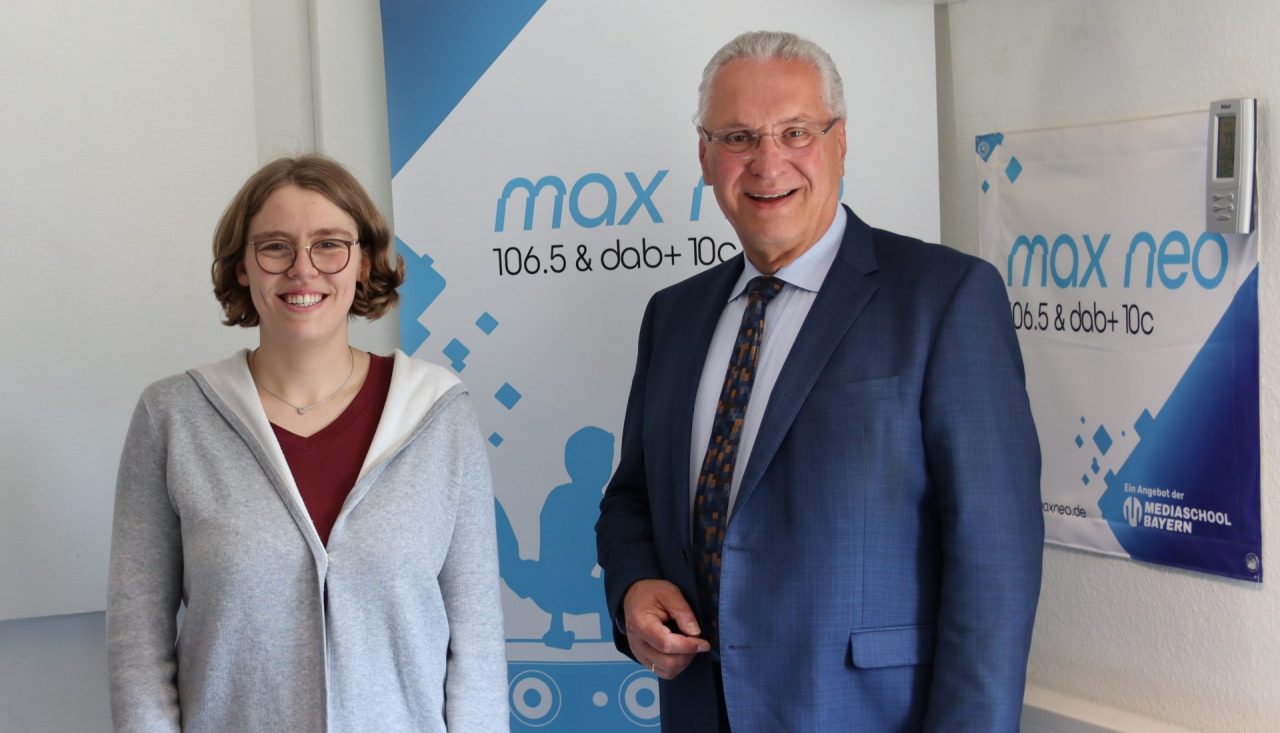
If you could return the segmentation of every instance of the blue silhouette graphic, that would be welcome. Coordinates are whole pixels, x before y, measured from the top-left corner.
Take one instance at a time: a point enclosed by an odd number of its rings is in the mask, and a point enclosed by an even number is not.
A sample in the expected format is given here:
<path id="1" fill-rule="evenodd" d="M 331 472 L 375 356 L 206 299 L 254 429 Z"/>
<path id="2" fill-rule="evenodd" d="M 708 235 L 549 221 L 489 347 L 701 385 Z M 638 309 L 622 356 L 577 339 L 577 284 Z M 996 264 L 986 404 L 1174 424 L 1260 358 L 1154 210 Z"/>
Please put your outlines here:
<path id="1" fill-rule="evenodd" d="M 661 722 L 657 677 L 614 651 L 602 579 L 596 567 L 594 533 L 599 501 L 612 470 L 615 436 L 599 427 L 586 426 L 573 433 L 565 443 L 564 462 L 569 481 L 550 490 L 539 516 L 540 548 L 538 559 L 522 558 L 517 537 L 501 502 L 495 501 L 501 578 L 516 595 L 531 600 L 550 616 L 549 628 L 540 639 L 508 639 L 509 698 L 513 731 L 566 732 L 654 729 Z M 599 637 L 579 640 L 565 625 L 565 614 L 597 614 Z"/>
<path id="2" fill-rule="evenodd" d="M 502 577 L 512 591 L 522 598 L 528 598 L 551 616 L 550 626 L 542 640 L 548 647 L 570 649 L 575 641 L 574 633 L 564 628 L 564 614 L 598 613 L 601 639 L 610 637 L 610 619 L 605 600 L 602 576 L 596 571 L 594 526 L 603 489 L 612 471 L 614 436 L 601 428 L 586 426 L 570 436 L 565 445 L 565 467 L 571 481 L 551 489 L 540 513 L 540 552 L 537 560 L 521 558 L 518 540 L 502 505 L 496 501 L 500 570 Z"/>

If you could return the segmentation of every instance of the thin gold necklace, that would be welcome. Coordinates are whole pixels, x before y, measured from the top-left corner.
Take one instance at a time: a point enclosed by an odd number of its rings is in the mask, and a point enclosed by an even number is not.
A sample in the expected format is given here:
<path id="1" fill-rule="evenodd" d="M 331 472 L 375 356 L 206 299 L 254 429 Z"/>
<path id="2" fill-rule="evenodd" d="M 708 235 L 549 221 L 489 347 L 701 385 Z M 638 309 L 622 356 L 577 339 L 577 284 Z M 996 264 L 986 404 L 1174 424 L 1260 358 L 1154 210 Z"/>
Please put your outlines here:
<path id="1" fill-rule="evenodd" d="M 354 372 L 354 350 L 348 346 L 351 365 L 347 376 L 339 387 L 331 394 L 309 405 L 299 406 L 292 403 L 268 389 L 264 384 L 258 382 L 254 373 L 254 362 L 257 348 L 250 352 L 249 359 L 249 368 L 256 386 L 270 396 L 295 410 L 300 415 L 304 415 L 310 410 L 327 402 L 339 394 L 348 383 Z"/>

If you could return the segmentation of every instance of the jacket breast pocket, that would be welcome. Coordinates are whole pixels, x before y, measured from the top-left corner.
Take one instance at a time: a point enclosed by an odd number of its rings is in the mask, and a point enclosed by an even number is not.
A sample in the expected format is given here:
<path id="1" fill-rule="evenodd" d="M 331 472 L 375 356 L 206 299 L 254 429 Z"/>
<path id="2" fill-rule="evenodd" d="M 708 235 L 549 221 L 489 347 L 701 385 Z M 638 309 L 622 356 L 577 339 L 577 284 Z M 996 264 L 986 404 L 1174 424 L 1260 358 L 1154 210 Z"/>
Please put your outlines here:
<path id="1" fill-rule="evenodd" d="M 851 659 L 855 668 L 865 669 L 930 664 L 933 660 L 936 640 L 936 626 L 907 626 L 872 629 L 850 632 Z"/>
<path id="2" fill-rule="evenodd" d="M 850 402 L 866 402 L 897 398 L 900 392 L 900 378 L 896 375 L 845 383 L 841 390 L 842 396 Z"/>

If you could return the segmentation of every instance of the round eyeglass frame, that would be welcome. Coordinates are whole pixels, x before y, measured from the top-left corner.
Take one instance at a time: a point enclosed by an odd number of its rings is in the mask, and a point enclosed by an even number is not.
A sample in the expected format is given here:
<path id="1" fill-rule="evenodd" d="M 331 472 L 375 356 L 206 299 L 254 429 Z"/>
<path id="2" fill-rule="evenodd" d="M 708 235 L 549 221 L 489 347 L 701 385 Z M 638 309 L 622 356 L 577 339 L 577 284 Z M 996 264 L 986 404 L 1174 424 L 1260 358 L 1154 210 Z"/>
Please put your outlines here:
<path id="1" fill-rule="evenodd" d="M 325 237 L 302 247 L 307 253 L 308 260 L 314 269 L 322 274 L 331 275 L 343 272 L 350 263 L 351 257 L 351 247 L 360 245 L 360 241 L 352 241 L 330 237 Z M 282 274 L 289 271 L 296 263 L 299 247 L 290 242 L 278 239 L 268 239 L 259 242 L 249 241 L 247 245 L 253 248 L 255 255 L 255 261 L 260 269 L 268 274 Z M 319 266 L 315 260 L 312 249 L 315 245 L 326 242 L 344 245 L 345 257 L 341 266 L 334 269 L 325 269 Z M 276 266 L 285 260 L 264 259 L 259 246 L 268 243 L 274 243 L 286 245 L 291 249 L 292 255 L 282 269 Z"/>

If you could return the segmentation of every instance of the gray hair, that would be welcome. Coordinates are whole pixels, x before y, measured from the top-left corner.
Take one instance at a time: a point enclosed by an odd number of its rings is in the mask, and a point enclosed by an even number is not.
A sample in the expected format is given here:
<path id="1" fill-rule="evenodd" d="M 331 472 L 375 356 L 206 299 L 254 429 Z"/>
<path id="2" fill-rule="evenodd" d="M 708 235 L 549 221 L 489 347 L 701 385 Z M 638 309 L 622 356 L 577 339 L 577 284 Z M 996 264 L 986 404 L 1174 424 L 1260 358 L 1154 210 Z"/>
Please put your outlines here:
<path id="1" fill-rule="evenodd" d="M 741 34 L 729 42 L 715 53 L 704 69 L 698 91 L 698 106 L 695 123 L 702 124 L 708 109 L 710 89 L 716 75 L 729 62 L 742 58 L 764 61 L 775 59 L 807 61 L 813 65 L 819 74 L 822 100 L 835 117 L 846 117 L 846 111 L 842 79 L 830 55 L 814 42 L 789 32 L 755 31 Z"/>

